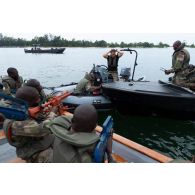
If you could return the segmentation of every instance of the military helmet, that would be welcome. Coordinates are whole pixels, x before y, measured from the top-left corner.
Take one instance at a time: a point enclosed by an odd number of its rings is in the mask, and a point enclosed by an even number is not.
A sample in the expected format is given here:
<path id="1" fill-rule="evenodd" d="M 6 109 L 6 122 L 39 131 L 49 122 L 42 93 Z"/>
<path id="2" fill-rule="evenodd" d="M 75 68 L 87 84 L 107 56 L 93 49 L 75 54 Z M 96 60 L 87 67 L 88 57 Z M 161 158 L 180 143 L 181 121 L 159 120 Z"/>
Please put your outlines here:
<path id="1" fill-rule="evenodd" d="M 182 43 L 180 43 L 182 42 L 178 40 L 173 43 L 173 48 L 176 50 L 180 47 Z"/>
<path id="2" fill-rule="evenodd" d="M 15 68 L 11 67 L 7 69 L 7 74 L 12 78 L 15 80 L 17 80 L 19 76 L 18 74 L 18 70 Z"/>
<path id="3" fill-rule="evenodd" d="M 72 120 L 72 129 L 76 132 L 92 132 L 95 128 L 97 124 L 98 114 L 97 116 L 97 112 L 95 108 L 95 107 L 89 104 L 84 104 L 79 106 L 75 109 L 74 114 Z"/>
<path id="4" fill-rule="evenodd" d="M 42 89 L 42 87 L 39 81 L 35 79 L 30 79 L 26 82 L 26 86 L 34 87 L 35 88 L 36 88 L 40 93 Z"/>
<path id="5" fill-rule="evenodd" d="M 110 52 L 116 52 L 117 50 L 113 48 L 113 49 L 110 50 Z"/>
<path id="6" fill-rule="evenodd" d="M 38 103 L 40 99 L 38 90 L 33 87 L 28 86 L 24 86 L 24 87 L 19 88 L 16 93 L 16 98 L 21 99 L 25 101 L 29 104 L 30 107 L 37 106 Z"/>

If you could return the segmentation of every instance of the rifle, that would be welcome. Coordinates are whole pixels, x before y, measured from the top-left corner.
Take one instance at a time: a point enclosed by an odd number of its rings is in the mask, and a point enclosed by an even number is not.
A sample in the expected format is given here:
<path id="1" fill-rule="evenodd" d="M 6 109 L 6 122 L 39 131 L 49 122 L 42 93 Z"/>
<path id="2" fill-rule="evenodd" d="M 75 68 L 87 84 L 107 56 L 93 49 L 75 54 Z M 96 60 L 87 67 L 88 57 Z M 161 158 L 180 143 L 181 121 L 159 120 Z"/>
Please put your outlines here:
<path id="1" fill-rule="evenodd" d="M 41 106 L 33 107 L 35 108 L 29 108 L 27 102 L 17 98 L 0 93 L 0 113 L 1 113 L 6 117 L 4 118 L 12 119 L 20 121 L 26 120 L 29 116 L 29 115 L 34 118 L 35 117 L 37 113 L 41 112 L 43 110 L 44 112 L 44 108 L 57 106 L 59 114 L 63 114 L 63 112 L 67 110 L 67 107 L 61 105 L 61 101 L 65 98 L 71 94 L 67 92 L 63 92 L 63 93 L 57 96 L 50 98 L 50 100 Z M 49 111 L 48 109 L 47 113 Z"/>
<path id="2" fill-rule="evenodd" d="M 37 114 L 41 112 L 42 110 L 44 113 L 44 109 L 44 108 L 57 106 L 58 107 L 58 111 L 60 115 L 64 113 L 67 109 L 67 107 L 63 106 L 61 103 L 61 101 L 70 95 L 72 93 L 66 92 L 62 92 L 61 94 L 53 97 L 49 99 L 49 101 L 44 104 L 43 105 L 32 108 L 29 108 L 28 113 L 29 111 L 29 115 L 33 118 L 35 118 Z M 47 111 L 45 111 L 45 112 L 49 112 Z"/>
<path id="3" fill-rule="evenodd" d="M 113 126 L 113 118 L 110 116 L 109 115 L 103 124 L 103 129 L 101 133 L 100 134 L 100 140 L 97 145 L 94 152 L 94 162 L 99 163 L 103 163 L 105 159 L 105 155 L 107 155 L 108 162 L 113 162 L 112 155 L 111 157 L 112 149 L 112 144 Z"/>

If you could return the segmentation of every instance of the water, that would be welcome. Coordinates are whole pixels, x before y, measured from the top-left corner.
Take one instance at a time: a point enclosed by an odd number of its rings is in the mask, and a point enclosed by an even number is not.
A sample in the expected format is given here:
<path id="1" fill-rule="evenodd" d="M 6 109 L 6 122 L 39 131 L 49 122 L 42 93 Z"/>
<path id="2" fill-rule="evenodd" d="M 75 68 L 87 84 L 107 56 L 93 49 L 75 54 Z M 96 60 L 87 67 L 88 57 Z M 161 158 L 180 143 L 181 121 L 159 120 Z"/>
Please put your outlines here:
<path id="1" fill-rule="evenodd" d="M 51 54 L 25 54 L 23 48 L 0 48 L 0 74 L 5 75 L 8 67 L 16 67 L 24 79 L 35 78 L 39 80 L 44 86 L 56 86 L 67 83 L 79 81 L 84 75 L 88 71 L 92 68 L 93 63 L 98 64 L 106 64 L 106 60 L 101 55 L 109 49 L 105 48 L 68 48 L 64 53 L 59 55 Z M 116 132 L 136 142 L 174 158 L 178 158 L 191 159 L 193 153 L 195 155 L 195 122 L 191 121 L 183 121 L 161 118 L 155 117 L 123 116 L 116 111 L 99 114 L 99 120 L 101 124 L 108 114 L 112 115 L 114 119 Z M 169 68 L 171 65 L 171 60 L 172 48 L 160 49 L 156 48 L 150 49 L 136 49 L 138 52 L 138 65 L 136 68 L 135 78 L 145 76 L 147 80 L 153 81 L 162 80 L 167 80 L 167 76 L 160 70 L 160 67 Z M 128 67 L 133 65 L 134 61 L 134 54 L 125 53 L 123 57 L 119 61 L 119 69 L 124 66 Z M 195 63 L 195 49 L 189 49 L 191 56 L 191 64 Z"/>

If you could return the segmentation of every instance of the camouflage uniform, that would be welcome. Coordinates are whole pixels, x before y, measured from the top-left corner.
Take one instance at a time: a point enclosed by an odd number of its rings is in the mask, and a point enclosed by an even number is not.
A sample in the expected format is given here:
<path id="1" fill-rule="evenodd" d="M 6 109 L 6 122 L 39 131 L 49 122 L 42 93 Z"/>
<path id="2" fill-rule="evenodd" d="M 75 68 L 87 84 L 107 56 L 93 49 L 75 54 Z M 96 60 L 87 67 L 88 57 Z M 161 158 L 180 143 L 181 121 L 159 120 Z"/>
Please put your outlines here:
<path id="1" fill-rule="evenodd" d="M 55 137 L 53 153 L 53 162 L 56 163 L 88 163 L 93 162 L 93 153 L 96 145 L 99 140 L 99 136 L 93 131 L 89 133 L 85 132 L 76 132 L 71 129 L 71 121 L 72 117 L 70 116 L 60 116 L 56 118 L 50 123 L 50 129 L 56 137 Z"/>
<path id="2" fill-rule="evenodd" d="M 91 84 L 90 77 L 88 73 L 86 73 L 85 77 L 82 79 L 80 81 L 77 85 L 75 90 L 74 91 L 75 94 L 80 94 L 84 95 L 90 93 L 91 91 Z"/>
<path id="3" fill-rule="evenodd" d="M 184 45 L 181 45 L 181 46 L 178 50 L 173 53 L 172 60 L 172 68 L 175 73 L 175 74 L 173 78 L 173 83 L 177 85 L 181 85 L 186 82 L 186 71 L 189 65 L 190 60 L 190 56 L 189 52 L 185 49 L 184 50 Z"/>
<path id="4" fill-rule="evenodd" d="M 47 127 L 48 122 L 56 116 L 55 114 L 51 112 L 46 120 L 40 123 L 39 123 L 35 120 L 31 118 L 28 119 L 24 121 L 15 121 L 6 119 L 4 123 L 4 128 L 6 131 L 11 128 L 11 138 L 7 137 L 10 144 L 16 147 L 16 150 L 17 156 L 28 162 L 52 162 L 53 154 L 52 150 L 54 138 L 50 131 Z"/>
<path id="5" fill-rule="evenodd" d="M 7 95 L 14 95 L 16 93 L 17 89 L 21 87 L 23 83 L 23 78 L 21 77 L 19 77 L 19 81 L 15 81 L 14 79 L 9 76 L 4 76 L 1 80 L 1 81 L 3 85 L 3 87 L 2 92 L 6 94 Z"/>

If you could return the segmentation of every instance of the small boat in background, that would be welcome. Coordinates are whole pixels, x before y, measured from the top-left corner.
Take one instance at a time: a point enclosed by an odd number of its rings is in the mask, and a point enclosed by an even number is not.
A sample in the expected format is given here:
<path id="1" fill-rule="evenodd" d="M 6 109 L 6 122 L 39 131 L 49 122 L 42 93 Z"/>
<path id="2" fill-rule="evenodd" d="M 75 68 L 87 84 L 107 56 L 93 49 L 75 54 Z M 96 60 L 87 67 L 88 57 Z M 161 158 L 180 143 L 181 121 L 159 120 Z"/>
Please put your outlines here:
<path id="1" fill-rule="evenodd" d="M 43 49 L 40 48 L 40 45 L 36 44 L 37 45 L 33 45 L 34 47 L 30 49 L 24 49 L 24 52 L 27 53 L 34 53 L 39 54 L 40 52 L 40 54 L 44 53 L 57 54 L 62 54 L 65 50 L 67 48 L 57 48 Z"/>

